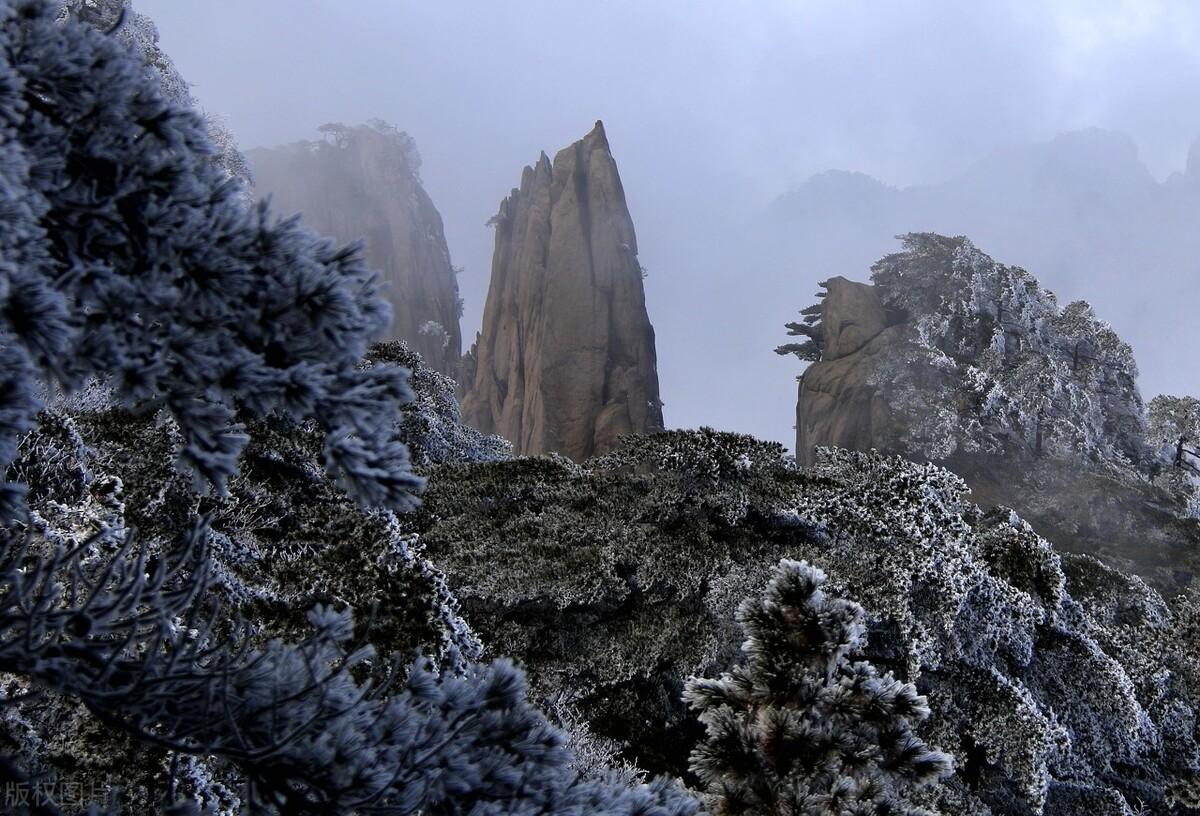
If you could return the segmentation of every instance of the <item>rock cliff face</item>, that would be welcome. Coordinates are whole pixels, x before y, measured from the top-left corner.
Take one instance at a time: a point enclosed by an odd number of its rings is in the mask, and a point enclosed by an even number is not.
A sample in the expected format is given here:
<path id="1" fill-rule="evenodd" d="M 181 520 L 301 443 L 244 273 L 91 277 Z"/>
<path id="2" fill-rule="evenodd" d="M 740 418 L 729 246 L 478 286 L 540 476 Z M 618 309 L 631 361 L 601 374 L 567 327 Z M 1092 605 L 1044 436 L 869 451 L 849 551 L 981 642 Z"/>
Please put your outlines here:
<path id="1" fill-rule="evenodd" d="M 889 326 L 885 309 L 875 287 L 836 276 L 824 283 L 826 289 L 821 326 L 823 341 L 822 358 L 807 369 L 799 383 L 796 422 L 798 459 L 804 464 L 812 464 L 816 446 L 840 447 L 857 450 L 890 450 L 895 437 L 894 420 L 885 398 L 873 382 L 881 357 L 893 349 L 898 341 L 899 327 Z"/>
<path id="2" fill-rule="evenodd" d="M 341 242 L 365 239 L 367 261 L 380 273 L 394 316 L 388 339 L 403 340 L 436 371 L 454 376 L 461 355 L 460 306 L 457 282 L 445 239 L 441 217 L 419 180 L 419 158 L 411 137 L 381 122 L 363 126 L 324 125 L 325 140 L 249 151 L 258 196 L 272 196 L 277 212 L 303 212 L 306 225 Z"/>
<path id="3" fill-rule="evenodd" d="M 1025 270 L 995 262 L 965 239 L 929 234 L 906 235 L 903 251 L 887 256 L 872 267 L 873 286 L 837 277 L 825 282 L 822 303 L 804 310 L 807 325 L 791 324 L 792 334 L 808 337 L 808 342 L 780 347 L 812 362 L 800 379 L 796 413 L 797 461 L 812 466 L 818 446 L 871 450 L 944 465 L 967 480 L 979 503 L 1011 506 L 1062 549 L 1093 554 L 1122 569 L 1134 571 L 1164 591 L 1175 592 L 1191 583 L 1199 565 L 1192 552 L 1200 543 L 1200 525 L 1187 508 L 1184 496 L 1167 488 L 1148 441 L 1144 407 L 1136 385 L 1137 368 L 1130 347 L 1082 301 L 1063 306 Z"/>
<path id="4" fill-rule="evenodd" d="M 552 163 L 543 153 L 535 166 L 524 169 L 520 187 L 502 202 L 495 220 L 496 238 L 491 281 L 481 332 L 464 362 L 461 378 L 463 420 L 486 433 L 496 433 L 510 440 L 519 454 L 560 453 L 578 461 L 612 449 L 620 435 L 658 430 L 663 426 L 653 331 L 646 310 L 636 239 L 621 183 L 601 122 L 588 136 L 559 152 Z"/>

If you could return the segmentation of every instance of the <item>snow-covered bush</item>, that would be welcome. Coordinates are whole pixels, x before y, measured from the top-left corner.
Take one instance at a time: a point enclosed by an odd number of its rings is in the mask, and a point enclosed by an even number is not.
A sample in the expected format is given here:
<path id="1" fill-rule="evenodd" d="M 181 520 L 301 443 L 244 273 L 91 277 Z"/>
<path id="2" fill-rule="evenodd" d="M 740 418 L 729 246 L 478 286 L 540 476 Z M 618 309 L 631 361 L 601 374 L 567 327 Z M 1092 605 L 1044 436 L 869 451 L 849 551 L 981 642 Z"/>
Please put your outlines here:
<path id="1" fill-rule="evenodd" d="M 1011 511 L 985 513 L 969 502 L 964 481 L 942 468 L 871 454 L 825 451 L 814 468 L 798 469 L 776 445 L 712 431 L 675 431 L 629 441 L 625 449 L 578 465 L 554 456 L 434 467 L 422 510 L 401 520 L 447 573 L 449 584 L 486 645 L 523 661 L 538 697 L 565 690 L 599 736 L 620 741 L 626 759 L 651 772 L 687 773 L 687 750 L 704 734 L 678 701 L 688 675 L 714 676 L 733 662 L 742 638 L 733 623 L 737 604 L 766 585 L 771 565 L 786 557 L 817 565 L 829 576 L 828 591 L 860 602 L 869 622 L 863 658 L 927 696 L 932 714 L 916 729 L 920 738 L 956 756 L 957 770 L 927 806 L 948 813 L 1069 814 L 1080 801 L 1142 802 L 1148 813 L 1171 813 L 1169 801 L 1190 782 L 1200 759 L 1194 733 L 1200 682 L 1195 641 L 1183 639 L 1187 609 L 1165 601 L 1144 583 L 1082 556 L 1058 552 Z"/>
<path id="2" fill-rule="evenodd" d="M 246 209 L 233 183 L 209 159 L 213 151 L 202 120 L 191 110 L 172 104 L 143 64 L 117 40 L 72 19 L 61 25 L 48 2 L 7 0 L 0 5 L 0 185 L 9 211 L 0 228 L 0 346 L 5 381 L 0 412 L 0 464 L 8 464 L 39 406 L 33 394 L 41 378 L 74 388 L 92 376 L 107 376 L 117 398 L 141 411 L 166 410 L 182 434 L 177 456 L 187 469 L 220 489 L 235 471 L 246 437 L 236 415 L 264 416 L 274 411 L 316 419 L 326 432 L 323 457 L 347 490 L 368 504 L 408 508 L 422 482 L 409 471 L 406 449 L 391 437 L 392 420 L 409 393 L 402 371 L 393 367 L 354 369 L 369 340 L 386 326 L 389 311 L 355 249 L 339 249 L 291 221 L 273 222 L 265 208 Z M 11 512 L 19 499 L 20 487 L 9 484 L 3 492 Z"/>
<path id="3" fill-rule="evenodd" d="M 426 365 L 418 354 L 399 341 L 377 344 L 371 347 L 365 359 L 366 366 L 398 364 L 409 371 L 409 381 L 415 397 L 401 408 L 399 431 L 416 465 L 426 467 L 436 464 L 491 461 L 512 458 L 512 444 L 499 436 L 484 434 L 463 423 L 455 393 L 456 384 L 451 378 Z"/>
<path id="4" fill-rule="evenodd" d="M 692 754 L 691 768 L 707 786 L 711 811 L 717 814 L 782 813 L 823 815 L 921 813 L 910 800 L 912 789 L 937 781 L 952 772 L 952 758 L 931 749 L 913 732 L 913 726 L 929 716 L 928 704 L 913 685 L 879 673 L 868 661 L 851 661 L 863 648 L 866 630 L 862 606 L 824 593 L 825 573 L 809 564 L 783 559 L 761 598 L 747 599 L 738 609 L 738 620 L 745 631 L 745 664 L 716 679 L 691 678 L 684 699 L 699 713 L 708 735 Z"/>
<path id="5" fill-rule="evenodd" d="M 151 70 L 167 100 L 174 104 L 189 108 L 197 107 L 189 85 L 181 75 L 171 59 L 159 45 L 159 33 L 152 19 L 134 10 L 132 0 L 57 0 L 59 21 L 74 19 L 110 33 L 132 50 Z M 239 181 L 243 187 L 242 197 L 249 202 L 252 177 L 246 158 L 239 149 L 232 134 L 219 117 L 206 113 L 205 118 L 209 137 L 215 149 L 211 159 L 227 177 Z"/>
<path id="6" fill-rule="evenodd" d="M 83 702 L 101 722 L 163 749 L 233 762 L 245 781 L 243 800 L 248 812 L 259 814 L 458 813 L 464 800 L 478 806 L 521 807 L 525 812 L 635 814 L 652 807 L 683 816 L 697 809 L 694 800 L 662 781 L 638 786 L 581 780 L 571 766 L 564 736 L 527 702 L 522 675 L 511 663 L 465 664 L 458 673 L 442 673 L 424 658 L 405 671 L 374 669 L 380 683 L 355 677 L 379 657 L 371 647 L 355 643 L 355 625 L 349 610 L 317 605 L 306 614 L 314 634 L 295 645 L 272 639 L 258 645 L 245 634 L 220 635 L 220 616 L 199 602 L 208 589 L 203 526 L 192 528 L 177 557 L 159 559 L 152 567 L 127 537 L 113 556 L 89 569 L 95 538 L 29 565 L 18 542 L 7 539 L 0 577 L 7 589 L 0 601 L 0 669 Z"/>

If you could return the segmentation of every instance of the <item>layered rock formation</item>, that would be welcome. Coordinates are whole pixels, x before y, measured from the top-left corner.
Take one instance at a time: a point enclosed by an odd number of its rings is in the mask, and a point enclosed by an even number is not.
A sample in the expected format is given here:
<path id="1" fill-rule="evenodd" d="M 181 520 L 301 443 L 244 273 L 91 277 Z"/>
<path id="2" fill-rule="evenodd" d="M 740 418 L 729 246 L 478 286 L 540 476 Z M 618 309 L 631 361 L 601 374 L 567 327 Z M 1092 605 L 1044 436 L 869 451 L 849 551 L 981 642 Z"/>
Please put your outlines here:
<path id="1" fill-rule="evenodd" d="M 460 304 L 456 275 L 450 259 L 440 215 L 423 188 L 418 175 L 420 159 L 410 136 L 382 122 L 361 126 L 323 125 L 321 130 L 327 137 L 322 141 L 306 141 L 271 149 L 259 149 L 248 152 L 259 196 L 271 195 L 277 212 L 303 212 L 306 225 L 343 243 L 365 238 L 368 263 L 379 272 L 394 315 L 388 339 L 403 340 L 435 370 L 454 376 L 461 353 Z"/>
<path id="2" fill-rule="evenodd" d="M 464 362 L 461 378 L 463 418 L 475 428 L 510 439 L 520 455 L 555 451 L 578 461 L 612 449 L 620 435 L 662 429 L 653 328 L 647 315 L 635 233 L 602 123 L 598 122 L 590 134 L 558 153 L 552 163 L 543 153 L 534 167 L 525 167 L 520 187 L 502 202 L 495 220 L 496 238 L 491 281 L 481 332 Z"/>

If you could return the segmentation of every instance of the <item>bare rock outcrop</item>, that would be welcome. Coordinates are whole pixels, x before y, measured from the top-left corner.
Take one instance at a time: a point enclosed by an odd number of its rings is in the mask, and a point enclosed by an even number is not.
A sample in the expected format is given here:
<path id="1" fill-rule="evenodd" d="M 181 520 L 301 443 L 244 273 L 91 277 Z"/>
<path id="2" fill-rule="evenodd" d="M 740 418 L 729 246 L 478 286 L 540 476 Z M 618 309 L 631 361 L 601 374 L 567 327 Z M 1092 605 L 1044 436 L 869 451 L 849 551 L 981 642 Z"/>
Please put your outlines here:
<path id="1" fill-rule="evenodd" d="M 611 450 L 620 435 L 658 430 L 663 427 L 653 330 L 646 309 L 636 239 L 621 183 L 601 122 L 583 139 L 560 151 L 552 163 L 543 152 L 536 165 L 524 169 L 520 187 L 502 202 L 494 222 L 496 238 L 491 281 L 481 331 L 460 375 L 462 411 L 465 421 L 484 432 L 498 434 L 512 441 L 519 455 L 555 451 L 578 461 Z"/>
<path id="2" fill-rule="evenodd" d="M 876 287 L 836 277 L 822 283 L 826 290 L 822 306 L 823 318 L 820 326 L 823 342 L 821 360 L 812 363 L 799 380 L 796 422 L 798 459 L 805 465 L 813 464 L 815 446 L 830 446 L 861 450 L 888 450 L 894 435 L 892 417 L 885 398 L 874 383 L 874 375 L 881 360 L 898 342 L 899 327 L 889 326 L 885 308 Z"/>
<path id="3" fill-rule="evenodd" d="M 382 122 L 361 126 L 325 125 L 320 128 L 326 139 L 248 152 L 259 196 L 271 195 L 277 212 L 302 212 L 306 225 L 341 242 L 365 239 L 367 263 L 379 272 L 394 315 L 387 340 L 403 340 L 439 373 L 455 375 L 461 354 L 461 306 L 456 276 L 448 251 L 441 216 L 420 183 L 419 173 L 420 159 L 411 137 Z"/>

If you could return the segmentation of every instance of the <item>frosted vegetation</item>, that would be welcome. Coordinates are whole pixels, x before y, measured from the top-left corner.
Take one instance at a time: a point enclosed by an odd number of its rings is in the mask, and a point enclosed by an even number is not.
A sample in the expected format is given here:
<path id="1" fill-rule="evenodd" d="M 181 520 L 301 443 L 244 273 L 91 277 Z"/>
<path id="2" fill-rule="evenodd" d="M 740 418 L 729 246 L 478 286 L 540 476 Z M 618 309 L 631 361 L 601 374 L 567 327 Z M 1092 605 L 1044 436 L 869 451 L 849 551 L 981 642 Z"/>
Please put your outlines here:
<path id="1" fill-rule="evenodd" d="M 824 449 L 814 467 L 801 470 L 779 445 L 706 428 L 627 438 L 619 451 L 578 464 L 557 456 L 513 458 L 508 444 L 462 425 L 452 383 L 401 344 L 374 345 L 388 311 L 359 255 L 248 204 L 236 173 L 179 90 L 144 21 L 122 36 L 100 4 L 0 0 L 0 463 L 6 468 L 0 560 L 0 787 L 70 784 L 105 793 L 92 802 L 5 801 L 13 813 L 482 814 L 688 815 L 696 812 L 804 814 L 1182 814 L 1200 806 L 1200 640 L 1194 599 L 1170 597 L 1090 556 L 1057 551 L 1014 511 L 979 509 L 954 473 L 902 458 Z M 875 268 L 892 308 L 916 315 L 917 352 L 944 376 L 934 384 L 974 395 L 973 411 L 934 412 L 911 444 L 1048 451 L 1149 479 L 1156 465 L 1194 473 L 1195 400 L 1155 400 L 1146 425 L 1127 348 L 1081 304 L 1059 310 L 1026 274 L 994 264 L 960 239 L 923 238 Z"/>
<path id="2" fill-rule="evenodd" d="M 4 781 L 32 789 L 58 769 L 105 771 L 111 811 L 239 809 L 254 813 L 457 812 L 461 801 L 528 812 L 689 813 L 696 805 L 662 781 L 649 786 L 579 779 L 561 733 L 526 701 L 521 673 L 508 663 L 473 664 L 478 647 L 435 571 L 396 530 L 394 510 L 411 510 L 424 480 L 414 473 L 399 431 L 402 405 L 411 401 L 408 369 L 382 361 L 357 365 L 389 315 L 358 255 L 245 203 L 238 184 L 221 169 L 201 118 L 163 94 L 160 80 L 125 43 L 44 2 L 0 2 L 0 125 L 0 189 L 8 203 L 0 237 L 3 464 L 9 467 L 0 562 L 0 666 L 6 673 L 6 726 L 17 748 L 0 766 Z M 390 599 L 376 590 L 396 587 L 385 625 L 431 627 L 382 654 L 363 640 L 362 618 Z M 37 393 L 86 385 L 103 392 L 75 417 L 47 410 Z M 429 461 L 461 441 L 431 416 L 418 438 Z M 27 813 L 58 805 L 36 798 L 15 805 Z M 424 644 L 441 662 L 401 657 Z M 366 598 L 346 589 L 345 580 L 368 582 Z M 317 502 L 307 520 L 296 491 Z M 316 565 L 328 557 L 343 561 L 327 575 Z M 262 495 L 273 473 L 284 493 Z M 46 749 L 53 739 L 68 740 L 72 751 Z M 287 580 L 288 566 L 317 572 Z M 86 441 L 75 420 L 96 434 Z"/>
<path id="3" fill-rule="evenodd" d="M 707 786 L 712 813 L 783 812 L 922 813 L 908 802 L 910 788 L 924 786 L 949 775 L 954 765 L 950 756 L 929 749 L 913 732 L 913 725 L 929 717 L 930 709 L 913 684 L 897 681 L 890 673 L 881 677 L 869 662 L 849 660 L 862 650 L 865 638 L 864 611 L 858 604 L 827 596 L 821 588 L 827 577 L 807 563 L 783 560 L 761 599 L 747 599 L 738 610 L 738 620 L 746 631 L 747 664 L 715 680 L 693 679 L 688 684 L 684 699 L 699 712 L 708 734 L 691 756 L 691 768 Z"/>
<path id="4" fill-rule="evenodd" d="M 1012 511 L 985 513 L 967 500 L 964 482 L 942 468 L 869 454 L 828 450 L 815 468 L 799 471 L 779 446 L 737 435 L 704 430 L 630 439 L 623 451 L 579 465 L 554 457 L 441 467 L 433 473 L 421 511 L 404 519 L 442 569 L 486 648 L 522 659 L 538 697 L 569 694 L 599 734 L 623 742 L 626 756 L 645 769 L 686 775 L 689 751 L 704 735 L 679 698 L 689 675 L 715 676 L 736 662 L 742 638 L 733 618 L 742 599 L 760 594 L 780 558 L 803 559 L 831 576 L 828 591 L 861 602 L 869 623 L 863 657 L 926 695 L 932 713 L 916 734 L 955 758 L 955 775 L 922 794 L 921 806 L 943 813 L 1075 813 L 1083 802 L 1117 815 L 1138 801 L 1150 812 L 1170 813 L 1173 797 L 1192 802 L 1198 761 L 1194 704 L 1198 687 L 1193 606 L 1181 599 L 1170 604 L 1140 580 L 1110 569 L 1094 558 L 1057 552 Z"/>

